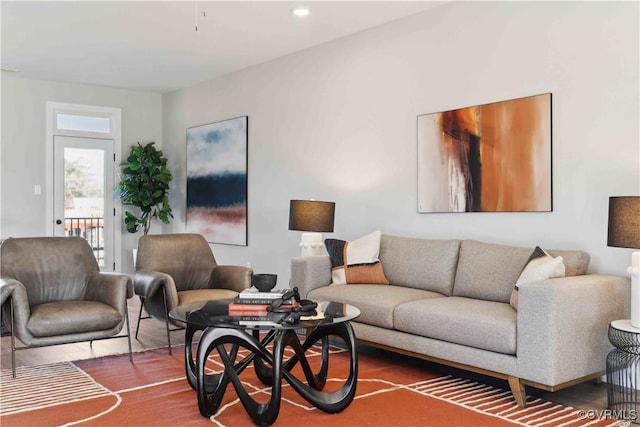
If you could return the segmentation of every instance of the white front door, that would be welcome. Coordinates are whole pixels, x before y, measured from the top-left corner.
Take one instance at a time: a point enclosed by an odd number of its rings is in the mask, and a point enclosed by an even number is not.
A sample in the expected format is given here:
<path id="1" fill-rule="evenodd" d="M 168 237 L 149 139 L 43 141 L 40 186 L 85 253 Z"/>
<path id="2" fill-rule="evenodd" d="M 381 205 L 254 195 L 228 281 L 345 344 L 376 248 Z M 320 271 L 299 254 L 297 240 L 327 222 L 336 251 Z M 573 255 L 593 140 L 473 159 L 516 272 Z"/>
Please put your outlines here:
<path id="1" fill-rule="evenodd" d="M 113 139 L 66 136 L 54 135 L 53 169 L 54 175 L 53 195 L 54 205 L 54 236 L 77 236 L 87 239 L 102 271 L 113 271 L 115 259 L 114 236 L 114 197 L 114 177 L 115 159 Z"/>

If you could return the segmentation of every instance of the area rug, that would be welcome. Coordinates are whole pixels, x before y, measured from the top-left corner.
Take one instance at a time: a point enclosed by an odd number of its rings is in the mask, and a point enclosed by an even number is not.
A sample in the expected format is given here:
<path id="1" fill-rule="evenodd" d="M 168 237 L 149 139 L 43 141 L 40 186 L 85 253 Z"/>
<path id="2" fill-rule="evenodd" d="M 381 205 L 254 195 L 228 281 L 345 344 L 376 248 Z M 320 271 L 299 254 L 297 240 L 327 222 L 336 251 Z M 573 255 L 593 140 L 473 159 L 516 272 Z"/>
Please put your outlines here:
<path id="1" fill-rule="evenodd" d="M 210 418 L 202 417 L 198 411 L 196 394 L 187 383 L 184 374 L 183 348 L 178 348 L 171 357 L 164 348 L 134 354 L 134 362 L 130 363 L 127 355 L 105 357 L 94 359 L 18 368 L 16 379 L 11 379 L 11 370 L 2 370 L 0 389 L 0 424 L 5 427 L 27 426 L 248 426 L 253 424 L 238 399 L 232 386 L 228 387 L 220 412 Z M 419 367 L 393 363 L 368 355 L 360 355 L 357 394 L 351 405 L 340 414 L 327 414 L 311 406 L 284 382 L 280 413 L 275 425 L 368 427 L 379 426 L 549 426 L 619 426 L 623 423 L 532 397 L 528 397 L 528 407 L 524 409 L 518 407 L 509 391 L 468 380 L 440 374 Z M 331 354 L 328 387 L 339 387 L 347 376 L 348 355 L 336 347 Z M 240 377 L 256 400 L 267 402 L 270 390 L 256 379 L 251 367 Z M 208 370 L 215 371 L 222 365 L 212 356 L 207 365 Z M 317 352 L 309 356 L 313 364 L 320 360 Z"/>

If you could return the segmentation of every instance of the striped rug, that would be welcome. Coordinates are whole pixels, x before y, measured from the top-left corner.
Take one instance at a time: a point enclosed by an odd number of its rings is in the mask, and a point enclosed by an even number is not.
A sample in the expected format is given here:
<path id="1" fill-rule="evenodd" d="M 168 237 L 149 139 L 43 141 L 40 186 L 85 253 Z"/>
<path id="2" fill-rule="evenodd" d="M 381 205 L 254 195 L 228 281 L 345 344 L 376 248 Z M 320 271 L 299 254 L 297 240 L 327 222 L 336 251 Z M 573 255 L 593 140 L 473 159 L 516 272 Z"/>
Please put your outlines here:
<path id="1" fill-rule="evenodd" d="M 132 364 L 125 355 L 39 366 L 18 368 L 17 379 L 12 379 L 10 370 L 2 370 L 0 389 L 0 423 L 3 427 L 28 426 L 247 426 L 252 424 L 236 396 L 232 386 L 228 388 L 220 411 L 209 419 L 199 415 L 195 393 L 185 381 L 183 357 L 180 350 L 169 356 L 165 348 L 135 354 Z M 597 412 L 587 412 L 530 397 L 526 409 L 518 408 L 510 391 L 468 380 L 439 374 L 426 369 L 389 362 L 369 355 L 362 355 L 359 360 L 359 378 L 356 398 L 346 410 L 339 414 L 326 414 L 311 406 L 285 383 L 280 413 L 275 425 L 318 426 L 515 426 L 573 427 L 582 426 L 620 426 L 629 424 L 599 416 Z M 331 358 L 327 388 L 339 388 L 347 377 L 348 356 L 339 349 L 333 349 Z M 256 401 L 267 402 L 269 391 L 248 368 L 240 377 Z M 220 369 L 220 362 L 211 356 L 207 368 L 211 373 Z M 311 355 L 312 363 L 319 361 L 319 353 Z"/>

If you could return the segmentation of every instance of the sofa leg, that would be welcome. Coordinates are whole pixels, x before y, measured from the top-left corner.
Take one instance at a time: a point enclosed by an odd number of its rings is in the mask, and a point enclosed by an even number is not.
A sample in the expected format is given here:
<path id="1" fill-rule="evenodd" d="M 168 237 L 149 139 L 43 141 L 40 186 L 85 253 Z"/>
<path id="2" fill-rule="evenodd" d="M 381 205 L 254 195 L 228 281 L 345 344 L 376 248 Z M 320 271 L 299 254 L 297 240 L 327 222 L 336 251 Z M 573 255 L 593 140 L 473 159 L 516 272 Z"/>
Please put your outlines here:
<path id="1" fill-rule="evenodd" d="M 526 407 L 526 399 L 525 386 L 521 383 L 519 377 L 509 376 L 508 381 L 511 391 L 519 407 L 524 408 Z"/>

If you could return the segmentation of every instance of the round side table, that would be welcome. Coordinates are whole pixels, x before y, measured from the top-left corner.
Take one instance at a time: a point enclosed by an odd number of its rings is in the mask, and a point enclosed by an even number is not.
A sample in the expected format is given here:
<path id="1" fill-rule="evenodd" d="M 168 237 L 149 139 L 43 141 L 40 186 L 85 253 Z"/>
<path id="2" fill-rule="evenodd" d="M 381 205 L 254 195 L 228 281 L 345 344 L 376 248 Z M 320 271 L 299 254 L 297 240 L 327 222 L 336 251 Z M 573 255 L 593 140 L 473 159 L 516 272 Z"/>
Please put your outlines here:
<path id="1" fill-rule="evenodd" d="M 637 423 L 639 422 L 640 398 L 640 358 L 640 328 L 632 327 L 629 319 L 611 321 L 608 331 L 608 338 L 615 348 L 607 355 L 606 364 L 607 388 L 608 407 L 616 417 Z"/>

